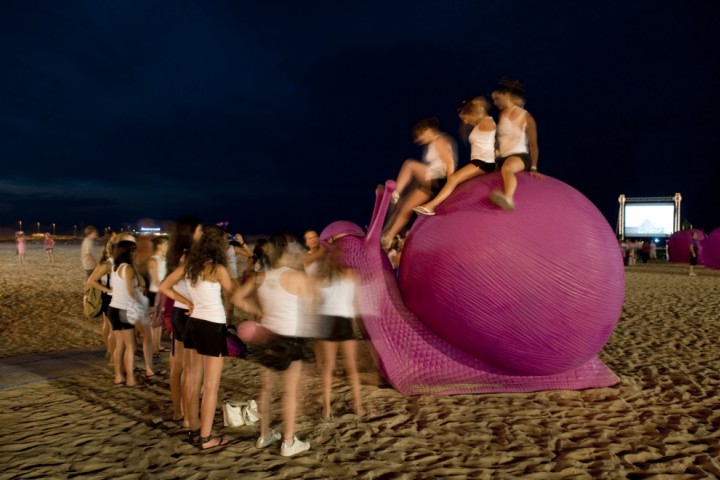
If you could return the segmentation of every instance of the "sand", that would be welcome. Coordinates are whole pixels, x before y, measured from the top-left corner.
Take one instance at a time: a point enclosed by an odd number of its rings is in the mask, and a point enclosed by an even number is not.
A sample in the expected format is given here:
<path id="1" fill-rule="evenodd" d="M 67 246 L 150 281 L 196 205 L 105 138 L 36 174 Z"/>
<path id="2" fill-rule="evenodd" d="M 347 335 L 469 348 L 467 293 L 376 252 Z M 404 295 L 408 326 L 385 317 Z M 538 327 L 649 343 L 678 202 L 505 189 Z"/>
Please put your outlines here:
<path id="1" fill-rule="evenodd" d="M 335 419 L 324 423 L 321 419 L 320 384 L 312 362 L 305 365 L 304 407 L 297 434 L 311 442 L 310 452 L 287 460 L 274 448 L 256 450 L 257 426 L 224 428 L 219 410 L 215 429 L 230 436 L 234 442 L 222 451 L 201 453 L 186 442 L 178 424 L 172 423 L 167 381 L 157 381 L 133 388 L 115 386 L 100 344 L 99 324 L 82 317 L 80 287 L 83 281 L 78 246 L 57 247 L 58 264 L 48 266 L 40 246 L 30 247 L 26 266 L 17 265 L 12 245 L 0 245 L 0 357 L 0 377 L 6 376 L 0 395 L 0 479 L 19 478 L 244 478 L 365 478 L 369 479 L 488 478 L 511 479 L 720 478 L 720 348 L 720 272 L 699 268 L 697 277 L 688 277 L 687 266 L 661 263 L 628 267 L 625 306 L 617 327 L 601 356 L 623 381 L 616 387 L 582 391 L 556 391 L 516 394 L 405 397 L 379 383 L 370 360 L 363 356 L 363 397 L 371 413 L 363 420 L 351 414 L 349 389 L 337 380 Z M 218 398 L 242 400 L 255 397 L 259 386 L 256 366 L 244 360 L 227 360 Z M 16 357 L 23 354 L 71 350 L 82 350 L 41 357 Z M 67 367 L 49 376 L 47 364 Z M 165 353 L 160 362 L 168 366 Z"/>

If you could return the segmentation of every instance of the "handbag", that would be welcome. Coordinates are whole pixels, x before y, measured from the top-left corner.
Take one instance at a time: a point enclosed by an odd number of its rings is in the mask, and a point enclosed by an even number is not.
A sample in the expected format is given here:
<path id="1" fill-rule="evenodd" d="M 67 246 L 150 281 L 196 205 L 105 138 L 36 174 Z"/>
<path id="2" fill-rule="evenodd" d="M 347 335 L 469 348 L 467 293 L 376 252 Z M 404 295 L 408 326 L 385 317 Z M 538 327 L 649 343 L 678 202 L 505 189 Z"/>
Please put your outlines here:
<path id="1" fill-rule="evenodd" d="M 127 323 L 134 325 L 147 323 L 148 325 L 151 321 L 149 315 L 149 301 L 137 288 L 136 293 L 140 300 L 131 299 L 128 304 L 126 312 Z"/>
<path id="2" fill-rule="evenodd" d="M 244 342 L 238 337 L 237 332 L 237 327 L 231 324 L 227 326 L 226 333 L 226 341 L 228 353 L 229 357 L 241 358 L 245 357 L 247 352 L 247 348 Z"/>
<path id="3" fill-rule="evenodd" d="M 83 309 L 84 313 L 87 318 L 93 318 L 97 317 L 101 314 L 102 304 L 102 292 L 94 287 L 88 286 L 85 290 L 83 298 Z"/>
<path id="4" fill-rule="evenodd" d="M 225 400 L 222 405 L 223 419 L 224 426 L 228 427 L 237 427 L 245 425 L 252 425 L 258 422 L 260 417 L 259 414 L 256 401 L 251 399 L 247 402 L 240 402 L 232 400 Z"/>

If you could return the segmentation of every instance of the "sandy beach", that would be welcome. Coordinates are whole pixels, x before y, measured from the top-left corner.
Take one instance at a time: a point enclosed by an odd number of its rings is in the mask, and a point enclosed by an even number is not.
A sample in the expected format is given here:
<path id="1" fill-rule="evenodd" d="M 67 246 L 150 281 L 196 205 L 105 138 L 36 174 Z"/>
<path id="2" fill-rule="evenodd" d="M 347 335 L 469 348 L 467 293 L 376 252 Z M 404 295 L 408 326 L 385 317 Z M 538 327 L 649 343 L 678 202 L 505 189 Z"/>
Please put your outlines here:
<path id="1" fill-rule="evenodd" d="M 405 397 L 381 383 L 366 352 L 362 358 L 363 396 L 370 413 L 363 420 L 353 415 L 349 390 L 341 380 L 336 380 L 335 418 L 328 422 L 321 421 L 320 381 L 313 363 L 305 363 L 304 409 L 298 425 L 298 436 L 310 440 L 310 452 L 288 459 L 280 456 L 277 448 L 256 450 L 257 426 L 225 428 L 218 409 L 215 430 L 232 437 L 232 444 L 221 451 L 201 452 L 187 443 L 179 424 L 171 421 L 168 380 L 146 382 L 135 388 L 114 385 L 100 340 L 100 324 L 82 316 L 81 299 L 84 276 L 79 264 L 79 245 L 56 247 L 57 263 L 49 265 L 41 245 L 29 245 L 26 265 L 18 265 L 13 244 L 0 244 L 0 389 L 0 479 L 62 478 L 315 479 L 355 478 L 378 479 L 527 479 L 720 478 L 720 272 L 699 267 L 697 277 L 687 276 L 687 266 L 662 262 L 628 267 L 625 305 L 617 327 L 600 357 L 623 379 L 618 386 L 592 390 L 513 394 Z M 218 399 L 245 400 L 256 397 L 259 388 L 258 367 L 244 360 L 227 359 Z M 53 361 L 60 370 L 51 376 L 45 373 Z M 167 368 L 167 354 L 163 354 L 160 365 Z"/>

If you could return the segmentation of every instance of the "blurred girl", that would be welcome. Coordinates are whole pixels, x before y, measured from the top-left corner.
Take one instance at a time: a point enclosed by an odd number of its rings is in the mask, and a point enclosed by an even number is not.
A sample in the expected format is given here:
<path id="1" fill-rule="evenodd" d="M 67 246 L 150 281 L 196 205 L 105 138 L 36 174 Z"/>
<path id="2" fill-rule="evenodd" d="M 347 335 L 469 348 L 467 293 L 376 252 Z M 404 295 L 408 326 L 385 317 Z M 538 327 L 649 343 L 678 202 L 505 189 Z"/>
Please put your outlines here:
<path id="1" fill-rule="evenodd" d="M 47 231 L 44 235 L 44 246 L 48 259 L 49 263 L 54 263 L 54 249 L 55 241 Z"/>
<path id="2" fill-rule="evenodd" d="M 185 384 L 190 375 L 184 375 L 185 366 L 190 364 L 190 352 L 185 353 L 184 346 L 186 326 L 189 316 L 189 305 L 176 300 L 171 294 L 172 288 L 185 298 L 189 296 L 184 277 L 182 276 L 172 287 L 167 283 L 167 279 L 161 283 L 160 290 L 166 297 L 174 300 L 171 316 L 172 336 L 172 345 L 170 361 L 170 388 L 173 407 L 173 419 L 177 421 L 183 419 L 183 427 L 189 428 L 190 424 L 188 416 L 183 413 L 188 411 L 183 392 L 190 387 Z M 175 222 L 170 238 L 167 256 L 167 268 L 169 272 L 179 271 L 184 272 L 186 256 L 192 245 L 202 234 L 202 227 L 199 219 L 192 217 L 182 217 Z"/>
<path id="3" fill-rule="evenodd" d="M 474 126 L 469 135 L 471 162 L 447 177 L 447 182 L 433 199 L 423 205 L 414 208 L 415 212 L 422 215 L 435 215 L 435 208 L 449 196 L 459 184 L 479 175 L 495 171 L 495 140 L 496 128 L 494 120 L 488 115 L 489 103 L 485 97 L 476 97 L 465 103 L 458 109 L 459 117 L 466 125 Z"/>
<path id="4" fill-rule="evenodd" d="M 17 231 L 16 234 L 16 247 L 18 256 L 19 264 L 24 264 L 26 251 L 26 246 L 27 242 L 23 231 Z"/>
<path id="5" fill-rule="evenodd" d="M 411 159 L 404 161 L 397 178 L 396 189 L 392 195 L 393 202 L 398 203 L 402 195 L 402 200 L 399 204 L 398 210 L 391 215 L 389 226 L 384 232 L 381 239 L 381 243 L 384 249 L 388 250 L 395 235 L 409 222 L 414 208 L 428 201 L 441 190 L 446 181 L 446 177 L 454 172 L 456 166 L 455 149 L 454 143 L 448 135 L 440 131 L 438 119 L 430 118 L 419 121 L 413 128 L 413 137 L 418 144 L 426 146 L 422 163 Z M 413 179 L 418 187 L 406 191 Z"/>
<path id="6" fill-rule="evenodd" d="M 148 293 L 149 303 L 152 309 L 162 308 L 162 305 L 156 305 L 157 295 L 161 283 L 167 275 L 167 265 L 166 256 L 168 248 L 168 238 L 164 236 L 156 236 L 152 238 L 153 250 L 153 255 L 148 259 L 147 266 L 150 282 Z M 152 334 L 153 354 L 155 358 L 159 358 L 160 352 L 165 352 L 169 350 L 161 346 L 162 326 L 162 317 L 153 315 L 152 317 L 159 319 L 161 324 L 152 324 Z"/>
<path id="7" fill-rule="evenodd" d="M 228 271 L 226 253 L 227 241 L 226 236 L 222 229 L 214 225 L 208 225 L 203 230 L 203 234 L 187 255 L 184 268 L 174 270 L 162 284 L 163 292 L 170 297 L 187 305 L 190 314 L 185 331 L 185 350 L 189 353 L 190 367 L 189 372 L 186 415 L 189 419 L 190 435 L 193 441 L 197 440 L 200 449 L 205 450 L 227 444 L 228 438 L 213 435 L 212 428 L 217 402 L 217 397 L 224 359 L 227 355 L 226 332 L 226 315 L 221 292 L 231 295 L 233 291 L 233 283 Z M 188 296 L 183 295 L 172 287 L 185 277 Z M 199 399 L 201 390 L 203 394 L 201 406 Z"/>
<path id="8" fill-rule="evenodd" d="M 501 173 L 503 181 L 503 191 L 495 190 L 490 195 L 491 200 L 506 211 L 511 211 L 515 210 L 514 197 L 517 186 L 516 173 L 523 171 L 529 171 L 534 176 L 540 178 L 537 168 L 539 152 L 537 138 L 537 127 L 534 119 L 522 106 L 525 100 L 524 95 L 524 87 L 520 82 L 515 80 L 501 79 L 498 85 L 492 93 L 494 103 L 500 110 L 497 131 L 497 141 L 498 149 L 497 168 Z"/>
<path id="9" fill-rule="evenodd" d="M 116 341 L 110 320 L 108 311 L 112 296 L 111 277 L 113 262 L 112 258 L 117 237 L 113 235 L 107 240 L 98 264 L 85 284 L 101 291 L 102 307 L 101 306 L 102 326 L 102 336 L 111 365 L 115 365 L 114 358 L 115 345 Z"/>
<path id="10" fill-rule="evenodd" d="M 233 300 L 238 307 L 261 318 L 259 329 L 276 337 L 270 341 L 283 346 L 284 364 L 273 369 L 262 366 L 262 386 L 259 398 L 260 420 L 260 436 L 256 442 L 257 448 L 265 448 L 282 440 L 280 453 L 284 456 L 291 456 L 310 449 L 309 443 L 298 439 L 295 435 L 296 418 L 299 407 L 298 393 L 302 367 L 304 343 L 301 338 L 305 325 L 305 313 L 304 302 L 313 298 L 311 285 L 305 273 L 287 266 L 296 263 L 295 254 L 289 246 L 288 238 L 284 235 L 275 235 L 270 239 L 269 257 L 271 268 L 244 283 L 238 290 Z M 282 434 L 270 428 L 271 413 L 270 402 L 274 382 L 278 375 L 277 370 L 282 370 L 283 390 L 282 405 L 283 429 Z M 259 307 L 250 300 L 255 292 L 260 303 Z M 253 343 L 253 339 L 245 338 L 248 342 Z"/>
<path id="11" fill-rule="evenodd" d="M 326 338 L 320 341 L 323 354 L 322 372 L 323 388 L 323 417 L 327 419 L 331 417 L 331 390 L 337 352 L 341 350 L 343 359 L 343 363 L 352 392 L 355 414 L 362 417 L 365 413 L 361 401 L 359 375 L 357 367 L 357 341 L 354 333 L 353 322 L 356 315 L 355 300 L 356 278 L 351 270 L 343 267 L 338 256 L 339 249 L 335 248 L 330 250 L 320 262 L 319 269 L 319 275 L 322 279 L 321 288 L 322 302 L 318 312 L 321 324 L 326 330 Z"/>

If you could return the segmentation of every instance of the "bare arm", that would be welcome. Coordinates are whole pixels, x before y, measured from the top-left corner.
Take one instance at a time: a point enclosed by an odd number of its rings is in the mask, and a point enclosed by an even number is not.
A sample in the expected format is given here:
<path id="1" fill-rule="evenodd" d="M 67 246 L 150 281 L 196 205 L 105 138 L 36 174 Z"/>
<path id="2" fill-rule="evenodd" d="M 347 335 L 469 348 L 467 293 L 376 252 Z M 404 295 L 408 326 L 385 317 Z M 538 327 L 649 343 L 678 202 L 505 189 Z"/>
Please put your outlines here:
<path id="1" fill-rule="evenodd" d="M 87 278 L 86 286 L 94 288 L 106 293 L 110 293 L 112 290 L 99 282 L 100 278 L 108 273 L 107 270 L 108 263 L 104 263 L 102 264 L 98 264 L 88 279 Z"/>
<path id="2" fill-rule="evenodd" d="M 444 136 L 437 139 L 437 151 L 444 163 L 446 168 L 446 175 L 449 176 L 455 171 L 455 162 L 451 144 Z"/>
<path id="3" fill-rule="evenodd" d="M 179 293 L 173 288 L 184 276 L 184 266 L 181 265 L 168 275 L 160 285 L 160 290 L 166 297 L 189 306 L 192 307 L 192 302 L 187 298 Z"/>
<path id="4" fill-rule="evenodd" d="M 531 168 L 534 167 L 533 170 L 537 169 L 538 162 L 539 158 L 539 151 L 537 133 L 537 126 L 535 120 L 528 112 L 527 117 L 526 133 L 528 142 L 529 153 L 531 162 Z"/>
<path id="5" fill-rule="evenodd" d="M 259 318 L 262 317 L 262 311 L 255 303 L 249 300 L 250 295 L 257 289 L 257 279 L 254 277 L 250 277 L 239 287 L 235 290 L 234 294 L 230 297 L 233 304 L 244 311 L 254 315 Z M 261 273 L 260 275 L 265 275 Z"/>
<path id="6" fill-rule="evenodd" d="M 241 234 L 237 233 L 235 235 L 236 241 L 240 243 L 242 247 L 236 247 L 236 253 L 241 255 L 245 257 L 253 257 L 253 252 L 245 242 Z"/>
<path id="7" fill-rule="evenodd" d="M 158 263 L 156 259 L 150 258 L 147 265 L 149 274 L 151 279 L 151 283 L 158 285 L 161 283 L 161 279 L 159 277 L 158 267 Z"/>

